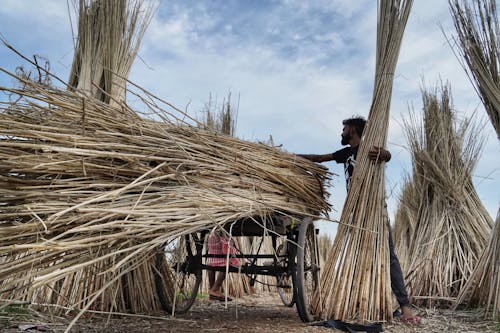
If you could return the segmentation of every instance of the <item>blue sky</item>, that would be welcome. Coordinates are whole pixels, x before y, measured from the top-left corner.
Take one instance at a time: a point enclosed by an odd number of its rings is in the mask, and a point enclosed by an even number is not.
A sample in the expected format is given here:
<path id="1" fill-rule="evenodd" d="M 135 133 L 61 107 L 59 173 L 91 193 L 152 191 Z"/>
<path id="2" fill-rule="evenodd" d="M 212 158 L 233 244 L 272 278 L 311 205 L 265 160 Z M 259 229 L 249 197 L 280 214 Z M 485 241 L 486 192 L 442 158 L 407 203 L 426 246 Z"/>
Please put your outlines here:
<path id="1" fill-rule="evenodd" d="M 327 153 L 340 149 L 341 120 L 354 115 L 367 116 L 371 102 L 375 63 L 376 1 L 370 0 L 223 0 L 177 0 L 161 2 L 142 42 L 138 58 L 133 65 L 130 79 L 155 94 L 194 115 L 201 112 L 211 95 L 220 102 L 231 92 L 234 100 L 239 95 L 237 136 L 250 141 L 267 140 L 270 136 L 287 151 L 297 153 Z M 473 177 L 480 198 L 492 216 L 496 216 L 500 195 L 500 146 L 493 129 L 472 86 L 443 35 L 452 36 L 454 31 L 446 0 L 416 0 L 406 30 L 396 71 L 392 101 L 388 148 L 394 157 L 387 165 L 386 176 L 390 216 L 394 214 L 403 179 L 411 167 L 401 123 L 412 108 L 419 112 L 422 106 L 420 89 L 423 81 L 427 87 L 434 87 L 441 81 L 450 82 L 455 108 L 461 118 L 475 114 L 475 119 L 483 120 L 486 143 Z M 34 0 L 3 0 L 0 9 L 0 33 L 23 54 L 30 56 L 37 54 L 49 59 L 52 70 L 62 78 L 67 79 L 73 55 L 73 38 L 69 13 L 75 13 L 65 0 L 46 0 L 42 3 Z M 332 218 L 339 218 L 345 195 L 342 166 L 334 163 L 325 163 L 337 175 L 330 190 L 334 207 L 340 212 L 332 212 Z M 0 50 L 0 66 L 11 70 L 20 64 L 20 59 L 2 46 Z M 0 84 L 10 86 L 13 82 L 0 75 Z M 330 226 L 322 226 L 323 230 L 331 230 Z"/>

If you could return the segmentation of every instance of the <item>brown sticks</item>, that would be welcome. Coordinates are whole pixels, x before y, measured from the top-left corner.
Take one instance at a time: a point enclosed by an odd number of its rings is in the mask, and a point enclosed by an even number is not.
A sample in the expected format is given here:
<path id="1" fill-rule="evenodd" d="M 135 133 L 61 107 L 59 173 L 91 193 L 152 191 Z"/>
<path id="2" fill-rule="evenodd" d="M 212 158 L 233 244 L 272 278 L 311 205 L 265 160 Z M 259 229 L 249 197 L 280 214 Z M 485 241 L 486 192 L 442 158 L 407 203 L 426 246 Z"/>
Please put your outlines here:
<path id="1" fill-rule="evenodd" d="M 460 48 L 458 52 L 463 59 L 462 63 L 482 101 L 500 140 L 500 47 L 499 42 L 500 32 L 496 7 L 496 1 L 484 0 L 476 0 L 470 5 L 466 2 L 461 2 L 457 0 L 449 0 L 450 6 L 458 36 L 458 44 Z M 500 255 L 500 244 L 498 240 L 500 235 L 499 218 L 497 214 L 497 221 L 489 243 L 473 272 L 470 279 L 459 293 L 455 306 L 465 302 L 472 304 L 485 306 L 485 314 L 494 317 L 500 315 Z"/>
<path id="2" fill-rule="evenodd" d="M 449 0 L 450 8 L 458 36 L 455 41 L 458 46 L 457 51 L 460 56 L 459 61 L 461 61 L 463 66 L 480 97 L 500 140 L 500 47 L 499 43 L 500 33 L 496 8 L 496 1 L 486 0 L 475 0 L 470 2 L 457 0 Z"/>
<path id="3" fill-rule="evenodd" d="M 391 320 L 392 315 L 389 269 L 388 236 L 388 224 L 385 208 L 384 166 L 368 160 L 368 151 L 374 146 L 384 147 L 386 143 L 393 78 L 403 34 L 410 10 L 413 1 L 388 1 L 379 1 L 378 10 L 377 49 L 375 84 L 372 104 L 367 125 L 358 154 L 352 182 L 342 214 L 341 221 L 363 229 L 340 225 L 325 268 L 321 276 L 321 291 L 315 302 L 315 312 L 326 318 L 363 322 Z"/>
<path id="4" fill-rule="evenodd" d="M 2 200 L 0 211 L 0 293 L 3 298 L 28 299 L 36 303 L 50 303 L 83 309 L 146 312 L 155 308 L 156 299 L 152 285 L 151 257 L 161 245 L 185 234 L 235 221 L 244 217 L 278 214 L 304 216 L 326 214 L 329 208 L 323 186 L 330 176 L 325 168 L 266 145 L 248 142 L 188 125 L 141 118 L 124 103 L 116 108 L 76 93 L 57 90 L 26 81 L 24 89 L 15 90 L 22 98 L 14 104 L 5 105 L 0 112 L 0 189 Z M 144 110 L 152 110 L 164 119 L 181 118 L 177 111 L 161 113 L 160 102 L 152 96 L 144 95 Z"/>
<path id="5" fill-rule="evenodd" d="M 429 306 L 440 305 L 448 306 L 450 301 L 441 301 L 455 298 L 468 280 L 486 245 L 491 231 L 492 223 L 491 218 L 479 199 L 472 182 L 472 171 L 477 160 L 481 145 L 478 128 L 474 128 L 468 119 L 461 124 L 456 120 L 451 103 L 451 96 L 448 87 L 442 87 L 439 97 L 436 92 L 423 91 L 423 121 L 420 125 L 414 117 L 405 124 L 412 156 L 413 172 L 412 179 L 407 182 L 401 200 L 396 222 L 398 247 L 400 258 L 406 271 L 410 274 L 407 282 L 411 295 L 417 298 L 415 303 Z"/>

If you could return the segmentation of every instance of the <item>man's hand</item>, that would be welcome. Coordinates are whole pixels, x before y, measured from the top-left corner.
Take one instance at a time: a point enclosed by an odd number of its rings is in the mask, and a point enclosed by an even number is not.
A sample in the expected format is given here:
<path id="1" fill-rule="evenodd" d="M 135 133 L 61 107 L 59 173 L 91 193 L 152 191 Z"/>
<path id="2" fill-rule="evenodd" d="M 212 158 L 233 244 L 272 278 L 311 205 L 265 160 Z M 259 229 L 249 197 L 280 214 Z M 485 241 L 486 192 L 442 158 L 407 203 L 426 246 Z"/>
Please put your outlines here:
<path id="1" fill-rule="evenodd" d="M 373 146 L 371 150 L 369 152 L 368 156 L 370 160 L 376 162 L 376 163 L 387 162 L 391 159 L 391 155 L 389 151 L 383 148 L 375 146 Z"/>

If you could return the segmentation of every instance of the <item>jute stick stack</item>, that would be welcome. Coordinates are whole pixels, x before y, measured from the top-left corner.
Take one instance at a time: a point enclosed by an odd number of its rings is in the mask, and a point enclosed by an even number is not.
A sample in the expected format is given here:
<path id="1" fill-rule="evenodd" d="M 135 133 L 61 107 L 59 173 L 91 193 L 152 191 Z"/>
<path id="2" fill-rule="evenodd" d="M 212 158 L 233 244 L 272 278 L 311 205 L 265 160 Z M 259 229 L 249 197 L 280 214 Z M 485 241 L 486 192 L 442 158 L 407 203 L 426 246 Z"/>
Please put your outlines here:
<path id="1" fill-rule="evenodd" d="M 463 66 L 469 75 L 482 101 L 500 140 L 500 77 L 499 73 L 500 67 L 500 32 L 496 7 L 496 1 L 484 0 L 477 0 L 470 5 L 466 2 L 450 1 L 450 6 L 458 36 L 459 53 L 463 59 Z M 463 303 L 485 306 L 485 315 L 494 318 L 500 315 L 500 240 L 499 211 L 494 229 L 489 243 L 469 280 L 459 293 L 455 307 Z"/>
<path id="2" fill-rule="evenodd" d="M 449 88 L 443 87 L 439 95 L 435 92 L 423 91 L 423 122 L 419 123 L 414 115 L 405 125 L 412 157 L 413 172 L 412 179 L 406 184 L 401 201 L 396 225 L 402 224 L 397 230 L 396 240 L 406 240 L 397 246 L 400 251 L 400 259 L 411 276 L 407 281 L 410 293 L 415 299 L 415 303 L 429 306 L 440 305 L 448 306 L 456 297 L 469 278 L 488 241 L 492 225 L 491 218 L 479 199 L 472 182 L 472 173 L 482 144 L 479 129 L 472 126 L 469 120 L 458 123 L 453 112 Z"/>
<path id="3" fill-rule="evenodd" d="M 22 89 L 0 88 L 21 97 L 17 102 L 3 105 L 0 114 L 0 189 L 2 200 L 0 211 L 0 277 L 2 298 L 21 299 L 49 299 L 70 307 L 115 310 L 123 308 L 149 312 L 156 299 L 150 281 L 151 274 L 148 262 L 160 246 L 182 235 L 248 217 L 288 214 L 300 216 L 318 215 L 330 209 L 323 186 L 330 176 L 325 168 L 265 145 L 247 142 L 235 138 L 168 120 L 188 117 L 149 95 L 141 95 L 145 110 L 166 121 L 161 122 L 143 118 L 123 103 L 117 108 L 73 92 L 58 90 L 24 80 Z M 70 286 L 68 276 L 74 278 L 75 284 Z M 61 288 L 69 291 L 59 295 Z M 162 112 L 160 106 L 170 109 Z"/>
<path id="4" fill-rule="evenodd" d="M 145 6 L 142 0 L 115 0 L 111 1 L 95 0 L 79 0 L 78 17 L 78 34 L 72 66 L 69 78 L 68 85 L 76 90 L 85 91 L 90 95 L 102 101 L 115 106 L 125 101 L 125 80 L 128 76 L 142 39 L 154 11 L 152 2 Z"/>
<path id="5" fill-rule="evenodd" d="M 483 103 L 493 125 L 497 133 L 497 136 L 500 140 L 500 77 L 499 73 L 500 69 L 500 27 L 499 27 L 495 0 L 477 0 L 468 2 L 459 0 L 449 0 L 450 8 L 458 36 L 456 42 L 460 60 Z"/>
<path id="6" fill-rule="evenodd" d="M 499 211 L 490 241 L 469 279 L 458 295 L 454 308 L 464 303 L 475 306 L 483 306 L 485 317 L 496 318 L 500 315 L 500 211 Z"/>
<path id="7" fill-rule="evenodd" d="M 83 91 L 107 104 L 116 106 L 125 101 L 125 86 L 128 75 L 144 33 L 153 13 L 153 3 L 146 6 L 139 0 L 120 0 L 114 1 L 92 0 L 78 0 L 78 26 L 74 57 L 69 79 L 70 90 Z M 72 274 L 67 274 L 63 279 L 55 281 L 48 287 L 31 288 L 26 299 L 35 303 L 51 303 L 62 306 L 71 304 L 78 307 L 84 307 L 91 304 L 98 304 L 100 310 L 144 312 L 156 308 L 155 294 L 146 292 L 141 294 L 141 290 L 154 290 L 152 275 L 154 262 L 145 258 L 138 260 L 134 259 L 134 269 L 127 273 L 107 287 L 108 281 L 113 281 L 113 274 L 95 274 L 106 267 L 113 267 L 118 257 L 113 255 L 111 250 L 105 260 Z M 89 295 L 99 294 L 103 287 L 113 291 L 101 295 L 93 302 Z"/>
<path id="8" fill-rule="evenodd" d="M 407 281 L 412 278 L 412 272 L 409 271 L 408 263 L 408 259 L 410 255 L 409 250 L 410 245 L 414 236 L 417 222 L 417 217 L 419 210 L 419 201 L 417 200 L 419 192 L 410 175 L 405 180 L 399 200 L 399 205 L 396 213 L 393 236 L 397 255 L 403 272 L 406 274 L 405 279 Z"/>
<path id="9" fill-rule="evenodd" d="M 403 33 L 411 9 L 412 1 L 383 1 L 378 2 L 376 69 L 373 98 L 367 125 L 358 153 L 353 179 L 341 217 L 341 221 L 354 227 L 340 225 L 330 255 L 322 272 L 320 294 L 315 298 L 314 311 L 323 317 L 351 321 L 383 321 L 392 319 L 390 278 L 389 273 L 388 226 L 385 205 L 384 165 L 370 162 L 368 158 L 368 152 L 373 146 L 384 147 L 386 144 L 393 79 Z"/>

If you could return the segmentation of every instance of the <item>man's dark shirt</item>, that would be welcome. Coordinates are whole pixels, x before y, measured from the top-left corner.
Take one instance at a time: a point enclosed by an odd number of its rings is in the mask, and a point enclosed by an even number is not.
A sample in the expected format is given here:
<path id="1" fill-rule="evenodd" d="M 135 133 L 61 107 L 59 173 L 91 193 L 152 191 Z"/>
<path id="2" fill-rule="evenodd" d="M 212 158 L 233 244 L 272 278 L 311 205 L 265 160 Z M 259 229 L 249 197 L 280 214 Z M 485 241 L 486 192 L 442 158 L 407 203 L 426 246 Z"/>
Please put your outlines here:
<path id="1" fill-rule="evenodd" d="M 339 163 L 343 163 L 345 173 L 347 190 L 349 188 L 356 161 L 357 154 L 359 146 L 353 147 L 349 146 L 342 149 L 332 153 L 332 159 Z"/>

